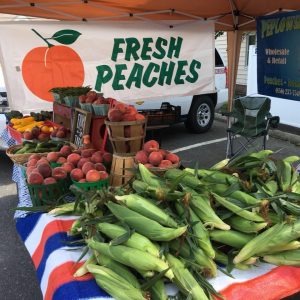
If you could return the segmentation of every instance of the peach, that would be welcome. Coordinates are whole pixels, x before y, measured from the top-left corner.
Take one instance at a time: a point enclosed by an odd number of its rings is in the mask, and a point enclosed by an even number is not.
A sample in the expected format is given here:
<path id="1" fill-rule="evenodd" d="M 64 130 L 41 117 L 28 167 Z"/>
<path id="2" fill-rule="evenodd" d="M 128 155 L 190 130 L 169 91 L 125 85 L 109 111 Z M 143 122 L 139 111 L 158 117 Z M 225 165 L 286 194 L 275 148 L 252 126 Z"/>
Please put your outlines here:
<path id="1" fill-rule="evenodd" d="M 50 135 L 52 137 L 56 137 L 56 135 L 58 131 L 57 130 L 53 130 Z"/>
<path id="2" fill-rule="evenodd" d="M 23 134 L 23 138 L 27 140 L 32 140 L 33 138 L 32 133 L 29 131 L 25 131 Z"/>
<path id="3" fill-rule="evenodd" d="M 82 166 L 82 170 L 85 175 L 89 172 L 88 171 L 96 169 L 95 168 L 95 167 L 93 163 L 91 162 L 87 162 Z"/>
<path id="4" fill-rule="evenodd" d="M 72 170 L 70 174 L 71 178 L 76 181 L 79 181 L 84 178 L 84 174 L 81 169 L 77 168 L 76 168 Z"/>
<path id="5" fill-rule="evenodd" d="M 67 162 L 69 162 L 73 164 L 75 166 L 77 166 L 77 164 L 81 158 L 81 156 L 79 154 L 73 153 L 71 154 L 67 157 Z"/>
<path id="6" fill-rule="evenodd" d="M 85 96 L 87 95 L 82 95 L 78 97 L 80 98 L 79 99 L 80 103 L 85 103 L 87 97 Z"/>
<path id="7" fill-rule="evenodd" d="M 163 159 L 163 158 L 162 154 L 158 151 L 154 151 L 152 152 L 151 152 L 148 158 L 149 162 L 154 166 L 158 166 L 161 162 Z"/>
<path id="8" fill-rule="evenodd" d="M 123 113 L 118 109 L 110 109 L 108 113 L 108 119 L 112 122 L 118 122 L 122 120 Z"/>
<path id="9" fill-rule="evenodd" d="M 145 116 L 139 113 L 135 115 L 135 119 L 138 120 L 145 120 Z"/>
<path id="10" fill-rule="evenodd" d="M 37 168 L 39 172 L 43 177 L 44 178 L 50 177 L 52 172 L 52 170 L 49 164 L 43 163 L 42 163 L 38 165 Z"/>
<path id="11" fill-rule="evenodd" d="M 66 133 L 62 130 L 58 130 L 56 134 L 56 137 L 61 138 L 65 138 L 66 137 Z"/>
<path id="12" fill-rule="evenodd" d="M 67 177 L 67 173 L 65 169 L 61 167 L 57 167 L 53 169 L 52 172 L 52 177 L 56 179 L 57 180 L 65 179 Z"/>
<path id="13" fill-rule="evenodd" d="M 62 164 L 67 162 L 67 159 L 64 157 L 62 156 L 58 158 L 57 163 L 62 163 Z"/>
<path id="14" fill-rule="evenodd" d="M 37 154 L 33 154 L 29 156 L 28 160 L 34 159 L 38 160 L 42 157 L 41 156 Z"/>
<path id="15" fill-rule="evenodd" d="M 138 151 L 135 156 L 135 161 L 138 163 L 144 164 L 148 163 L 148 156 L 146 151 L 142 150 L 140 151 Z"/>
<path id="16" fill-rule="evenodd" d="M 43 157 L 37 161 L 36 167 L 37 167 L 41 164 L 48 164 L 49 166 L 49 161 L 45 158 L 47 157 Z"/>
<path id="17" fill-rule="evenodd" d="M 28 183 L 31 184 L 43 184 L 44 179 L 42 175 L 40 173 L 36 172 L 32 172 L 29 176 L 28 179 Z"/>
<path id="18" fill-rule="evenodd" d="M 70 146 L 66 145 L 65 145 L 60 149 L 60 153 L 65 157 L 66 157 L 72 153 L 72 150 Z"/>
<path id="19" fill-rule="evenodd" d="M 79 182 L 81 183 L 85 183 L 87 181 L 84 179 L 80 179 Z"/>
<path id="20" fill-rule="evenodd" d="M 87 158 L 92 156 L 96 151 L 97 150 L 91 149 L 85 149 L 81 151 L 81 155 L 83 158 Z"/>
<path id="21" fill-rule="evenodd" d="M 112 154 L 108 152 L 105 152 L 102 157 L 103 157 L 103 162 L 106 164 L 111 164 L 112 160 Z"/>
<path id="22" fill-rule="evenodd" d="M 99 171 L 100 176 L 100 180 L 104 180 L 104 179 L 108 178 L 109 175 L 108 174 L 106 171 Z"/>
<path id="23" fill-rule="evenodd" d="M 128 122 L 135 121 L 136 119 L 135 114 L 127 114 L 127 113 L 123 115 L 122 120 L 122 121 L 126 122 L 124 121 Z"/>
<path id="24" fill-rule="evenodd" d="M 153 151 L 158 151 L 159 147 L 159 143 L 157 141 L 153 140 L 150 140 L 144 144 L 143 149 L 148 153 L 152 152 Z"/>
<path id="25" fill-rule="evenodd" d="M 103 157 L 101 152 L 99 151 L 98 151 L 94 153 L 91 158 L 91 162 L 96 163 L 102 163 L 103 161 Z"/>
<path id="26" fill-rule="evenodd" d="M 74 165 L 72 163 L 66 162 L 61 166 L 67 173 L 69 173 L 74 169 Z"/>
<path id="27" fill-rule="evenodd" d="M 168 153 L 166 150 L 161 149 L 157 150 L 162 154 L 163 158 L 164 160 L 165 158 Z"/>
<path id="28" fill-rule="evenodd" d="M 89 182 L 96 182 L 102 179 L 101 178 L 99 171 L 92 169 L 93 170 L 89 170 L 86 175 L 86 181 Z"/>
<path id="29" fill-rule="evenodd" d="M 82 168 L 82 167 L 86 162 L 90 162 L 92 160 L 89 158 L 81 158 L 77 164 L 77 168 L 83 169 Z"/>
<path id="30" fill-rule="evenodd" d="M 59 157 L 59 153 L 57 152 L 49 152 L 47 155 L 47 160 L 50 162 L 55 162 L 57 161 Z"/>
<path id="31" fill-rule="evenodd" d="M 120 110 L 122 114 L 126 113 L 128 108 L 126 107 L 128 106 L 122 103 L 117 103 L 114 108 L 115 109 Z"/>
<path id="32" fill-rule="evenodd" d="M 39 141 L 45 141 L 49 139 L 49 135 L 45 133 L 40 133 L 37 138 Z"/>
<path id="33" fill-rule="evenodd" d="M 95 98 L 91 96 L 88 96 L 85 101 L 85 103 L 90 104 L 92 104 L 95 100 Z"/>
<path id="34" fill-rule="evenodd" d="M 97 171 L 106 171 L 106 170 L 105 166 L 101 163 L 96 163 L 94 166 Z"/>
<path id="35" fill-rule="evenodd" d="M 26 173 L 27 178 L 31 173 L 35 171 L 38 172 L 37 168 L 34 166 L 29 166 L 28 168 L 27 166 Z"/>
<path id="36" fill-rule="evenodd" d="M 46 185 L 51 184 L 53 184 L 57 182 L 56 179 L 52 177 L 47 177 L 49 178 L 45 178 L 43 183 Z"/>
<path id="37" fill-rule="evenodd" d="M 27 164 L 27 168 L 28 167 L 32 166 L 35 167 L 38 161 L 39 160 L 32 158 L 34 159 L 30 159 Z"/>
<path id="38" fill-rule="evenodd" d="M 38 137 L 40 133 L 40 128 L 38 127 L 33 127 L 31 131 L 31 133 L 33 137 L 34 138 L 38 138 Z"/>
<path id="39" fill-rule="evenodd" d="M 86 96 L 92 98 L 90 99 L 96 100 L 98 96 L 96 92 L 94 91 L 89 91 L 86 95 Z"/>
<path id="40" fill-rule="evenodd" d="M 168 160 L 162 160 L 160 164 L 159 165 L 160 168 L 167 168 L 171 166 L 172 166 L 172 162 Z"/>
<path id="41" fill-rule="evenodd" d="M 179 158 L 176 154 L 170 153 L 169 152 L 166 156 L 166 160 L 168 160 L 172 162 L 174 164 L 175 164 L 179 163 L 180 159 Z"/>
<path id="42" fill-rule="evenodd" d="M 149 168 L 153 168 L 154 166 L 152 164 L 148 163 L 147 162 L 144 166 L 148 168 L 149 170 Z"/>

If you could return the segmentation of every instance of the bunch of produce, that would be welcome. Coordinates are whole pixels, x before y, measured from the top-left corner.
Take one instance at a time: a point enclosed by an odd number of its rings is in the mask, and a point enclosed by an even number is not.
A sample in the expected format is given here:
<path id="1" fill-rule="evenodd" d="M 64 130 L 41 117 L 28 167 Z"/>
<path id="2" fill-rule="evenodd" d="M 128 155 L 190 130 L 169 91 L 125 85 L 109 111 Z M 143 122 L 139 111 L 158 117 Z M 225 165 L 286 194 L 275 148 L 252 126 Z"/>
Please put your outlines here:
<path id="1" fill-rule="evenodd" d="M 69 172 L 72 180 L 83 183 L 86 182 L 97 182 L 108 178 L 108 171 L 110 167 L 112 160 L 112 155 L 107 152 L 103 152 L 92 149 L 85 149 L 83 150 L 79 150 L 72 153 L 67 156 L 66 161 L 62 166 L 64 168 Z"/>
<path id="2" fill-rule="evenodd" d="M 30 115 L 31 116 L 33 117 L 35 121 L 41 121 L 52 120 L 52 112 L 50 111 L 42 111 L 39 113 L 31 112 Z"/>
<path id="3" fill-rule="evenodd" d="M 87 94 L 87 93 L 92 89 L 88 86 L 84 87 L 59 87 L 53 88 L 50 90 L 48 91 L 57 94 L 58 94 L 61 100 L 65 97 L 68 96 L 78 96 Z"/>
<path id="4" fill-rule="evenodd" d="M 70 132 L 70 130 L 63 126 L 59 127 L 54 127 L 52 131 L 51 132 L 50 137 L 55 139 L 65 139 L 69 136 Z"/>
<path id="5" fill-rule="evenodd" d="M 178 167 L 180 161 L 179 157 L 175 154 L 162 149 L 159 149 L 159 144 L 156 140 L 151 140 L 147 142 L 143 145 L 143 150 L 137 152 L 135 156 L 135 162 L 138 163 L 144 164 L 147 168 L 150 168 L 157 167 L 165 169 L 167 168 Z"/>
<path id="6" fill-rule="evenodd" d="M 82 94 L 79 98 L 80 103 L 85 104 L 83 103 L 90 104 L 98 105 L 105 104 L 109 104 L 110 102 L 109 98 L 105 99 L 102 95 L 98 95 L 95 91 L 89 91 L 87 94 L 83 95 Z"/>
<path id="7" fill-rule="evenodd" d="M 33 153 L 37 153 L 54 152 L 59 151 L 64 145 L 64 143 L 63 142 L 51 141 L 45 141 L 37 142 L 25 141 L 22 143 L 22 147 L 16 150 L 13 154 L 18 154 Z"/>
<path id="8" fill-rule="evenodd" d="M 10 121 L 12 119 L 19 119 L 23 118 L 23 114 L 20 111 L 12 110 L 10 112 L 6 112 L 5 115 L 8 121 Z"/>
<path id="9" fill-rule="evenodd" d="M 260 152 L 242 156 L 230 161 L 225 160 L 208 169 L 170 169 L 161 177 L 154 175 L 143 164 L 139 164 L 139 171 L 135 180 L 126 186 L 112 190 L 84 193 L 78 188 L 71 188 L 76 196 L 76 202 L 62 205 L 49 212 L 54 215 L 74 213 L 81 216 L 74 223 L 69 234 L 75 236 L 86 243 L 83 255 L 90 249 L 93 254 L 76 272 L 73 276 L 81 276 L 89 272 L 93 274 L 98 285 L 116 299 L 149 299 L 149 293 L 151 299 L 168 299 L 163 285 L 168 282 L 175 283 L 184 299 L 211 299 L 218 294 L 205 278 L 217 276 L 217 269 L 231 276 L 230 272 L 234 268 L 245 270 L 254 267 L 259 260 L 279 265 L 300 266 L 300 185 L 299 176 L 291 165 L 300 158 L 295 156 L 276 161 L 271 157 L 272 151 L 265 150 Z M 223 265 L 221 269 L 216 263 Z"/>
<path id="10" fill-rule="evenodd" d="M 115 106 L 109 110 L 108 115 L 108 117 L 109 121 L 114 122 L 127 122 L 132 121 L 145 120 L 145 116 L 139 113 L 138 112 L 134 106 L 126 105 L 122 103 L 118 102 L 116 102 Z"/>
<path id="11" fill-rule="evenodd" d="M 31 130 L 32 128 L 41 126 L 45 123 L 42 121 L 35 121 L 33 117 L 29 116 L 26 116 L 22 118 L 12 118 L 10 121 L 10 125 L 11 127 L 19 132 L 23 133 L 23 132 Z"/>
<path id="12" fill-rule="evenodd" d="M 67 179 L 67 173 L 64 168 L 58 167 L 52 168 L 48 159 L 51 158 L 59 152 L 51 152 L 46 157 L 42 157 L 38 154 L 34 154 L 30 156 L 27 163 L 26 174 L 28 184 L 36 184 L 40 185 L 43 184 L 47 185 L 56 183 L 58 180 Z M 63 147 L 69 147 L 68 145 Z"/>

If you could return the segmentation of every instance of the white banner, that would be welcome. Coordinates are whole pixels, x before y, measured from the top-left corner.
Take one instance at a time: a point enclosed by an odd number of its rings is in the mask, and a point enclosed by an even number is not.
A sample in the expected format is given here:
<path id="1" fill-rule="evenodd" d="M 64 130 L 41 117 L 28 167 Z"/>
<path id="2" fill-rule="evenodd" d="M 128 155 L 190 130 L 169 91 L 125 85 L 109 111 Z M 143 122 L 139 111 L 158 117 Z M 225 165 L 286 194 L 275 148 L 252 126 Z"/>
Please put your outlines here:
<path id="1" fill-rule="evenodd" d="M 209 21 L 177 25 L 172 28 L 166 25 L 140 22 L 68 23 L 64 22 L 20 22 L 0 24 L 0 56 L 8 91 L 10 107 L 24 111 L 51 109 L 53 97 L 48 91 L 53 87 L 76 86 L 89 86 L 99 92 L 103 92 L 105 97 L 111 97 L 124 102 L 157 98 L 165 96 L 179 96 L 194 95 L 214 92 L 214 24 Z"/>

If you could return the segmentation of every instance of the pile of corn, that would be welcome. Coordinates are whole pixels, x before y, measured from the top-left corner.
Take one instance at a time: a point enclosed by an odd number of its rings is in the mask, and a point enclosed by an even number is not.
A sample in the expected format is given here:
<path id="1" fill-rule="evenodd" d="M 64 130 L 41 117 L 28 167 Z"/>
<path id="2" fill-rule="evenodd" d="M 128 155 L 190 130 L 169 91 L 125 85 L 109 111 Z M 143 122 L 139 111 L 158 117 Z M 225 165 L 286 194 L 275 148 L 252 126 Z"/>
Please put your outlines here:
<path id="1" fill-rule="evenodd" d="M 163 178 L 158 177 L 150 172 L 145 166 L 139 164 L 139 173 L 131 185 L 114 191 L 99 191 L 94 194 L 73 190 L 77 197 L 75 204 L 66 204 L 51 211 L 52 214 L 76 213 L 82 216 L 73 224 L 70 235 L 80 234 L 87 245 L 83 254 L 90 249 L 94 254 L 73 276 L 81 276 L 88 272 L 92 273 L 100 287 L 106 291 L 116 299 L 168 299 L 163 285 L 167 282 L 174 282 L 185 299 L 212 299 L 217 293 L 205 278 L 216 276 L 218 268 L 229 274 L 233 268 L 245 270 L 254 267 L 260 260 L 278 265 L 300 266 L 300 185 L 299 176 L 291 165 L 300 159 L 295 156 L 276 161 L 271 158 L 272 151 L 266 150 L 237 158 L 231 161 L 223 161 L 209 169 L 168 170 Z"/>

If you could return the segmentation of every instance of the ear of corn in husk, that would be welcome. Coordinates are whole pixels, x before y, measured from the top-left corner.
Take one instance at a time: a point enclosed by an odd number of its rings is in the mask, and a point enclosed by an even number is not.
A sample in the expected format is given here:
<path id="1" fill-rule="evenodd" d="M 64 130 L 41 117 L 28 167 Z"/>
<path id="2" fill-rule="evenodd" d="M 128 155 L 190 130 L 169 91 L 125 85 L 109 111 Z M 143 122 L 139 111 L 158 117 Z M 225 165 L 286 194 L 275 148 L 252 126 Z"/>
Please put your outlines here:
<path id="1" fill-rule="evenodd" d="M 205 252 L 208 257 L 213 258 L 214 258 L 215 255 L 213 247 L 212 247 L 208 231 L 207 230 L 204 226 L 200 219 L 197 216 L 192 210 L 191 208 L 188 208 L 188 210 L 190 221 L 193 225 L 191 226 L 192 228 L 193 233 L 197 239 L 198 244 L 203 251 Z M 183 216 L 184 212 L 184 208 L 181 203 L 176 203 L 175 206 L 177 211 L 180 216 Z"/>
<path id="2" fill-rule="evenodd" d="M 163 225 L 168 227 L 172 227 L 177 228 L 178 224 L 164 211 L 141 196 L 136 194 L 128 194 L 130 195 L 119 196 L 115 196 L 115 197 L 119 202 L 123 203 L 130 209 Z"/>
<path id="3" fill-rule="evenodd" d="M 80 234 L 82 230 L 82 226 L 81 221 L 82 220 L 78 219 L 74 221 L 68 233 L 69 236 L 74 236 Z"/>
<path id="4" fill-rule="evenodd" d="M 69 214 L 72 213 L 72 215 L 76 215 L 76 212 L 74 212 L 75 202 L 71 202 L 69 203 L 65 203 L 58 206 L 48 212 L 48 214 L 52 215 L 57 216 L 65 214 Z"/>
<path id="5" fill-rule="evenodd" d="M 203 221 L 205 226 L 208 225 L 214 228 L 218 228 L 224 230 L 229 230 L 230 226 L 222 221 L 216 214 L 215 212 L 207 201 L 202 197 L 200 195 L 198 196 L 193 195 L 191 198 L 191 207 L 197 216 Z"/>
<path id="6" fill-rule="evenodd" d="M 216 256 L 215 257 L 215 261 L 220 263 L 226 266 L 228 265 L 228 256 L 224 253 L 217 249 L 215 249 Z M 237 263 L 239 264 L 234 264 L 234 267 L 240 270 L 249 270 L 251 267 L 251 265 L 247 265 L 243 263 Z"/>
<path id="7" fill-rule="evenodd" d="M 219 162 L 215 164 L 211 167 L 210 166 L 210 170 L 220 170 L 227 166 L 230 160 L 231 159 L 225 158 L 227 159 L 222 160 Z"/>
<path id="8" fill-rule="evenodd" d="M 135 180 L 132 184 L 133 189 L 139 194 L 145 195 L 149 196 L 158 201 L 173 201 L 183 197 L 185 195 L 184 194 L 178 191 L 171 191 L 170 189 L 166 188 L 158 188 L 151 186 L 144 182 L 139 180 Z"/>
<path id="9" fill-rule="evenodd" d="M 133 286 L 127 281 L 122 277 L 115 272 L 108 268 L 100 266 L 89 264 L 87 267 L 90 273 L 92 273 L 98 285 L 117 300 L 145 300 L 141 290 L 138 289 Z"/>
<path id="10" fill-rule="evenodd" d="M 175 276 L 174 280 L 179 289 L 187 296 L 191 295 L 191 299 L 196 300 L 208 300 L 208 299 L 205 293 L 193 276 L 180 260 L 178 259 L 174 256 L 170 254 L 167 255 L 167 260 L 170 265 L 171 266 Z"/>
<path id="11" fill-rule="evenodd" d="M 226 231 L 222 230 L 213 230 L 209 232 L 209 234 L 212 240 L 221 243 L 235 248 L 240 249 L 244 246 L 255 237 L 253 234 L 249 234 L 243 233 L 237 231 L 231 230 Z"/>
<path id="12" fill-rule="evenodd" d="M 100 266 L 106 267 L 112 270 L 121 276 L 133 286 L 139 289 L 140 289 L 140 285 L 137 279 L 128 268 L 124 265 L 118 262 L 103 254 L 99 254 L 96 250 L 94 250 L 94 254 L 97 262 Z"/>
<path id="13" fill-rule="evenodd" d="M 152 240 L 157 241 L 169 241 L 176 238 L 180 236 L 187 230 L 187 226 L 183 226 L 175 229 L 173 228 L 164 227 L 157 222 L 145 217 L 140 214 L 129 209 L 123 206 L 110 202 L 106 205 L 109 209 L 119 220 L 124 222 L 134 229 L 139 233 L 147 237 Z M 144 225 L 147 224 L 147 226 Z"/>
<path id="14" fill-rule="evenodd" d="M 150 291 L 151 295 L 151 300 L 168 300 L 168 296 L 167 296 L 163 280 L 162 279 L 158 279 L 155 284 L 151 287 Z"/>
<path id="15" fill-rule="evenodd" d="M 141 175 L 143 181 L 149 185 L 155 187 L 159 188 L 164 186 L 165 185 L 163 181 L 157 176 L 150 172 L 147 167 L 146 168 L 143 164 L 139 163 L 139 171 Z"/>
<path id="16" fill-rule="evenodd" d="M 237 177 L 224 173 L 220 171 L 209 170 L 205 169 L 198 169 L 197 172 L 197 174 L 200 178 L 201 179 L 205 180 L 206 182 L 224 184 L 231 184 L 239 182 L 239 180 Z M 196 172 L 192 169 L 184 169 L 187 170 L 190 172 Z"/>
<path id="17" fill-rule="evenodd" d="M 155 271 L 160 272 L 165 270 L 169 267 L 167 263 L 160 259 L 140 250 L 120 245 L 116 246 L 111 246 L 106 243 L 97 242 L 91 239 L 88 244 L 90 248 L 91 248 L 99 252 L 100 255 L 103 254 L 123 264 L 131 267 L 135 269 L 147 271 Z M 171 270 L 168 270 L 165 276 L 171 280 L 172 280 L 174 276 Z"/>
<path id="18" fill-rule="evenodd" d="M 164 174 L 165 178 L 170 180 L 173 181 L 181 177 L 180 183 L 184 184 L 193 189 L 201 189 L 202 186 L 203 188 L 203 184 L 199 179 L 188 172 L 183 171 L 178 169 L 170 169 Z"/>
<path id="19" fill-rule="evenodd" d="M 267 253 L 271 248 L 273 252 L 277 247 L 282 247 L 300 237 L 300 219 L 294 222 L 296 223 L 289 224 L 279 223 L 275 225 L 263 232 L 258 235 L 244 246 L 240 251 L 234 259 L 234 263 L 238 263 L 243 261 L 249 258 L 260 254 Z"/>
<path id="20" fill-rule="evenodd" d="M 126 246 L 138 249 L 142 251 L 148 252 L 150 254 L 154 256 L 159 257 L 159 248 L 149 240 L 149 239 L 138 233 L 134 232 L 124 244 Z M 105 223 L 98 223 L 96 226 L 97 229 L 112 239 L 116 238 L 126 233 L 126 229 L 121 226 L 115 224 Z"/>
<path id="21" fill-rule="evenodd" d="M 186 243 L 182 243 L 177 239 L 178 240 L 173 240 L 170 244 L 171 250 L 172 248 L 174 252 L 179 252 L 182 256 L 188 259 L 194 259 L 195 262 L 199 265 L 199 269 L 208 276 L 211 277 L 215 277 L 217 273 L 217 268 L 215 262 L 206 255 L 201 249 L 201 248 L 194 247 L 191 249 L 189 245 Z"/>
<path id="22" fill-rule="evenodd" d="M 235 191 L 228 196 L 231 198 L 236 199 L 244 203 L 248 206 L 255 205 L 257 205 L 261 203 L 261 200 L 259 199 L 257 199 L 249 194 L 242 191 Z"/>
<path id="23" fill-rule="evenodd" d="M 267 226 L 269 224 L 266 222 L 262 222 L 258 223 L 253 221 L 250 221 L 241 217 L 237 215 L 235 215 L 227 219 L 226 220 L 226 221 L 232 228 L 241 232 L 248 233 L 254 233 L 258 232 Z"/>
<path id="24" fill-rule="evenodd" d="M 87 268 L 87 265 L 90 264 L 95 264 L 96 262 L 96 258 L 94 254 L 90 256 L 84 263 L 81 267 L 77 269 L 77 271 L 72 275 L 75 277 L 79 277 L 83 276 L 89 272 Z"/>
<path id="25" fill-rule="evenodd" d="M 242 217 L 251 221 L 260 222 L 264 222 L 264 219 L 260 216 L 257 213 L 248 211 L 242 208 L 231 202 L 224 197 L 222 197 L 214 193 L 212 193 L 212 194 L 217 202 L 228 209 L 229 210 Z"/>
<path id="26" fill-rule="evenodd" d="M 275 254 L 264 255 L 263 260 L 269 263 L 274 264 L 279 266 L 283 265 L 294 266 L 300 267 L 300 249 L 296 249 L 298 250 L 291 250 Z"/>

